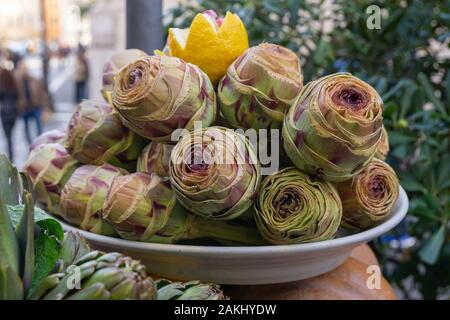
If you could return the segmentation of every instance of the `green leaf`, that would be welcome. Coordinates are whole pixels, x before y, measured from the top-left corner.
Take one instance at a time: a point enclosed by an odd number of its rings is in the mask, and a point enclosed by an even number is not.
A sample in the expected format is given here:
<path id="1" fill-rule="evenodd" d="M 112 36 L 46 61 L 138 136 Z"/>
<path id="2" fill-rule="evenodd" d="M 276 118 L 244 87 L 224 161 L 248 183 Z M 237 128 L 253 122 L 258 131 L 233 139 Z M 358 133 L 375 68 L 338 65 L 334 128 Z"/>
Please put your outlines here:
<path id="1" fill-rule="evenodd" d="M 419 192 L 426 193 L 427 191 L 427 189 L 418 181 L 412 176 L 410 175 L 401 175 L 401 183 L 402 187 L 406 190 L 410 192 Z"/>
<path id="2" fill-rule="evenodd" d="M 422 85 L 428 98 L 433 104 L 438 111 L 445 117 L 447 117 L 446 111 L 444 106 L 442 102 L 437 98 L 435 94 L 434 89 L 425 74 L 421 72 L 421 73 L 418 74 L 418 79 L 419 81 Z"/>
<path id="3" fill-rule="evenodd" d="M 22 282 L 17 272 L 14 271 L 9 264 L 7 264 L 0 260 L 0 300 L 22 300 L 24 295 L 23 290 Z"/>
<path id="4" fill-rule="evenodd" d="M 428 264 L 433 265 L 438 261 L 439 255 L 445 239 L 445 227 L 443 224 L 430 238 L 425 241 L 422 247 L 419 251 L 419 256 L 421 260 Z"/>
<path id="5" fill-rule="evenodd" d="M 24 210 L 24 205 L 18 205 L 14 206 L 7 206 L 11 221 L 12 224 L 15 229 L 18 225 L 20 220 L 21 220 Z M 35 222 L 47 219 L 50 219 L 51 217 L 48 213 L 38 207 L 34 207 L 34 220 Z"/>
<path id="6" fill-rule="evenodd" d="M 40 230 L 35 242 L 36 261 L 33 280 L 31 293 L 54 268 L 60 256 L 61 248 L 61 244 L 64 239 L 64 231 L 61 225 L 55 219 L 38 220 L 37 225 L 39 226 Z"/>

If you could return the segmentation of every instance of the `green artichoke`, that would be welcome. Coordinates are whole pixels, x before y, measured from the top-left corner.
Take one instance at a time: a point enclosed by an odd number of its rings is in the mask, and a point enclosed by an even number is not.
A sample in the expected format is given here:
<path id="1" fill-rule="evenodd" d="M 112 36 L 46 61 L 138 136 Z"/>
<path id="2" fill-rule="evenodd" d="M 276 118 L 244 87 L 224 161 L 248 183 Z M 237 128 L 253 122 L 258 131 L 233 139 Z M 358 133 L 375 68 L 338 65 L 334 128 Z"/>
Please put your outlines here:
<path id="1" fill-rule="evenodd" d="M 283 132 L 284 147 L 292 162 L 301 170 L 318 177 L 330 181 L 345 181 L 362 171 L 374 156 L 382 139 L 383 125 L 382 111 L 383 105 L 381 98 L 371 86 L 359 79 L 347 73 L 338 73 L 321 78 L 306 85 L 288 113 L 284 121 Z"/>
<path id="2" fill-rule="evenodd" d="M 29 150 L 30 152 L 37 148 L 39 146 L 45 144 L 51 144 L 56 143 L 63 144 L 63 143 L 65 139 L 65 132 L 60 130 L 52 130 L 45 132 L 36 138 L 30 146 Z"/>
<path id="3" fill-rule="evenodd" d="M 191 281 L 186 283 L 176 282 L 172 282 L 165 279 L 160 280 L 156 281 L 158 296 L 158 300 L 200 300 L 228 300 L 219 285 L 213 284 L 205 284 L 198 281 Z"/>
<path id="4" fill-rule="evenodd" d="M 216 99 L 214 89 L 207 75 L 195 66 L 175 57 L 159 56 L 148 56 L 137 60 L 130 64 L 118 74 L 113 86 L 113 105 L 120 114 L 124 124 L 138 134 L 149 139 L 162 142 L 170 142 L 172 133 L 178 129 L 193 130 L 195 122 L 200 121 L 205 128 L 214 122 L 216 115 Z"/>
<path id="5" fill-rule="evenodd" d="M 139 137 L 122 124 L 118 113 L 110 106 L 106 103 L 86 100 L 79 104 L 70 121 L 66 138 L 65 145 L 70 154 L 82 163 L 87 164 L 100 165 L 108 162 L 116 166 L 122 167 L 126 169 L 134 171 L 136 166 L 136 162 L 146 142 L 143 138 Z"/>
<path id="6" fill-rule="evenodd" d="M 138 173 L 124 176 L 117 176 L 114 180 L 108 193 L 103 210 L 103 218 L 111 223 L 122 238 L 130 240 L 161 243 L 173 243 L 183 240 L 201 238 L 213 238 L 249 244 L 260 244 L 262 241 L 257 231 L 245 226 L 232 225 L 222 221 L 209 221 L 190 214 L 177 203 L 175 195 L 171 189 L 169 182 L 155 174 Z"/>
<path id="7" fill-rule="evenodd" d="M 228 122 L 234 127 L 262 129 L 271 128 L 281 128 L 286 113 L 303 87 L 303 78 L 300 61 L 295 53 L 288 49 L 280 46 L 268 43 L 263 43 L 255 47 L 250 48 L 229 67 L 227 74 L 221 81 L 218 88 L 218 100 L 221 112 Z"/>
<path id="8" fill-rule="evenodd" d="M 356 229 L 366 229 L 376 225 L 388 218 L 391 213 L 398 198 L 399 192 L 399 181 L 394 170 L 386 163 L 377 159 L 373 159 L 362 172 L 348 181 L 337 184 L 337 189 L 342 200 L 343 210 L 343 218 L 342 225 L 349 228 Z"/>
<path id="9" fill-rule="evenodd" d="M 77 260 L 63 272 L 50 275 L 42 281 L 30 296 L 30 300 L 154 300 L 157 296 L 155 284 L 146 274 L 145 266 L 142 265 L 137 261 L 118 253 L 104 253 L 97 251 L 92 251 Z M 79 289 L 76 288 L 76 282 L 78 276 L 79 278 Z"/>
<path id="10" fill-rule="evenodd" d="M 101 92 L 104 98 L 108 103 L 112 104 L 112 96 L 113 86 L 114 80 L 117 74 L 125 67 L 129 64 L 138 59 L 147 56 L 146 52 L 136 49 L 128 49 L 123 51 L 112 56 L 108 62 L 104 64 L 102 82 L 103 86 Z"/>
<path id="11" fill-rule="evenodd" d="M 101 166 L 85 165 L 77 169 L 66 184 L 62 191 L 61 200 L 61 216 L 68 222 L 82 229 L 95 233 L 107 235 L 116 235 L 115 231 L 107 222 L 102 219 L 102 209 L 109 189 L 113 181 L 116 177 L 126 173 L 125 171 L 107 164 Z"/>
<path id="12" fill-rule="evenodd" d="M 169 177 L 169 170 L 170 158 L 173 147 L 173 145 L 156 142 L 151 142 L 143 151 L 141 155 L 138 160 L 137 167 L 137 171 L 140 172 L 155 173 L 162 177 Z"/>
<path id="13" fill-rule="evenodd" d="M 260 182 L 261 170 L 254 149 L 250 143 L 244 136 L 226 128 L 218 127 L 212 127 L 195 131 L 183 137 L 175 147 L 172 152 L 170 167 L 170 177 L 172 188 L 181 204 L 190 211 L 202 217 L 215 220 L 229 220 L 237 218 L 244 214 L 252 205 Z"/>
<path id="14" fill-rule="evenodd" d="M 36 194 L 36 200 L 45 205 L 48 211 L 56 215 L 60 215 L 60 199 L 62 189 L 77 167 L 77 162 L 66 150 L 61 144 L 42 144 L 32 150 L 24 166 L 23 171 L 27 173 L 31 180 Z"/>
<path id="15" fill-rule="evenodd" d="M 389 142 L 389 138 L 387 130 L 384 127 L 381 141 L 378 147 L 377 151 L 374 157 L 380 160 L 385 161 L 389 153 L 390 149 Z"/>
<path id="16" fill-rule="evenodd" d="M 295 168 L 286 168 L 271 176 L 267 177 L 263 180 L 255 207 L 255 220 L 262 236 L 268 241 L 274 244 L 281 245 L 314 242 L 332 239 L 335 235 L 341 222 L 342 214 L 342 205 L 338 193 L 331 183 L 316 180 Z"/>

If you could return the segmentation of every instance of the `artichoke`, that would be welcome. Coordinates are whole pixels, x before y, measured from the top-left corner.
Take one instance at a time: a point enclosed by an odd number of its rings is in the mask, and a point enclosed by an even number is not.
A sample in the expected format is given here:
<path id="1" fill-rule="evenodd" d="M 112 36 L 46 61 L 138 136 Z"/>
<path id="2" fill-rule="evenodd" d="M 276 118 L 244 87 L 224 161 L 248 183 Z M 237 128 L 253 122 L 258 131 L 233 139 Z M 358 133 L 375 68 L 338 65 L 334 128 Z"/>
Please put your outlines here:
<path id="1" fill-rule="evenodd" d="M 247 227 L 234 225 L 221 221 L 208 221 L 190 214 L 179 205 L 168 181 L 155 174 L 137 173 L 129 175 L 115 177 L 106 199 L 103 210 L 103 218 L 111 223 L 122 238 L 129 240 L 163 243 L 173 243 L 183 240 L 201 238 L 212 238 L 250 244 L 261 244 L 261 239 L 257 231 Z"/>
<path id="2" fill-rule="evenodd" d="M 108 191 L 115 177 L 122 175 L 127 172 L 107 164 L 101 166 L 85 165 L 77 169 L 66 184 L 62 191 L 61 200 L 61 216 L 68 222 L 84 230 L 100 234 L 109 235 L 115 235 L 116 233 L 108 223 L 102 219 L 102 210 L 106 197 Z"/>
<path id="3" fill-rule="evenodd" d="M 386 219 L 390 215 L 399 195 L 399 181 L 394 170 L 386 163 L 377 159 L 373 159 L 364 170 L 352 179 L 348 181 L 337 184 L 337 188 L 342 201 L 344 211 L 342 225 L 349 228 L 358 229 L 366 229 L 374 226 Z"/>
<path id="4" fill-rule="evenodd" d="M 280 46 L 268 43 L 263 43 L 249 49 L 234 62 L 229 68 L 226 75 L 221 81 L 218 88 L 218 100 L 221 112 L 233 127 L 253 128 L 257 129 L 276 128 L 281 128 L 286 113 L 303 87 L 303 78 L 300 61 L 295 53 L 288 49 Z"/>
<path id="5" fill-rule="evenodd" d="M 378 147 L 377 151 L 374 157 L 380 160 L 385 161 L 388 155 L 390 150 L 389 143 L 389 138 L 387 130 L 384 127 L 381 141 Z"/>
<path id="6" fill-rule="evenodd" d="M 65 142 L 65 146 L 72 156 L 84 164 L 100 165 L 108 162 L 116 166 L 122 167 L 129 170 L 135 170 L 136 162 L 145 144 L 144 139 L 136 135 L 121 123 L 118 113 L 110 106 L 106 103 L 102 102 L 88 101 L 84 101 L 79 104 L 70 121 Z"/>
<path id="7" fill-rule="evenodd" d="M 219 285 L 213 284 L 205 284 L 198 281 L 191 281 L 186 283 L 174 282 L 164 279 L 162 279 L 155 282 L 158 290 L 158 300 L 228 300 Z"/>
<path id="8" fill-rule="evenodd" d="M 163 56 L 150 56 L 141 58 L 130 64 L 118 74 L 113 87 L 113 105 L 120 114 L 124 124 L 138 134 L 149 139 L 164 142 L 170 142 L 172 133 L 177 129 L 193 130 L 195 122 L 200 121 L 205 128 L 214 122 L 216 115 L 216 99 L 214 89 L 207 75 L 197 67 L 178 58 Z"/>
<path id="9" fill-rule="evenodd" d="M 147 56 L 146 52 L 136 49 L 128 49 L 123 51 L 112 56 L 108 62 L 104 64 L 102 82 L 103 88 L 102 86 L 101 92 L 104 98 L 108 103 L 112 104 L 112 97 L 113 85 L 115 77 L 120 71 L 130 63 L 140 58 Z"/>
<path id="10" fill-rule="evenodd" d="M 218 127 L 212 127 L 195 131 L 183 137 L 175 147 L 172 152 L 170 167 L 170 177 L 172 188 L 175 192 L 180 203 L 191 212 L 205 218 L 219 220 L 229 220 L 237 218 L 244 214 L 252 205 L 260 182 L 261 169 L 254 150 L 249 142 L 244 136 L 226 128 Z"/>
<path id="11" fill-rule="evenodd" d="M 280 245 L 322 241 L 333 238 L 336 233 L 341 222 L 342 214 L 342 204 L 336 189 L 331 183 L 316 180 L 295 168 L 290 167 L 282 170 L 273 175 L 267 177 L 263 180 L 255 207 L 255 220 L 262 236 L 268 241 L 274 244 Z"/>
<path id="12" fill-rule="evenodd" d="M 143 151 L 141 155 L 138 160 L 137 167 L 137 171 L 140 172 L 155 173 L 162 177 L 169 177 L 169 172 L 170 156 L 174 145 L 160 143 L 156 142 L 151 142 Z"/>
<path id="13" fill-rule="evenodd" d="M 382 139 L 383 125 L 382 111 L 383 105 L 381 98 L 371 86 L 359 79 L 347 73 L 338 73 L 321 78 L 306 85 L 289 111 L 284 121 L 283 130 L 284 147 L 291 160 L 300 170 L 329 181 L 346 181 L 362 171 L 374 156 Z"/>
<path id="14" fill-rule="evenodd" d="M 65 136 L 65 132 L 58 130 L 54 129 L 56 130 L 52 130 L 45 132 L 36 138 L 30 146 L 29 150 L 30 152 L 37 148 L 39 146 L 45 144 L 49 144 L 58 143 L 62 144 L 64 142 Z"/>
<path id="15" fill-rule="evenodd" d="M 144 300 L 151 300 L 156 299 L 156 288 L 154 283 L 151 278 L 147 277 L 145 267 L 137 261 L 118 253 L 104 253 L 97 251 L 92 251 L 78 259 L 63 272 L 50 275 L 42 281 L 30 296 L 30 300 Z M 80 277 L 79 290 L 74 285 L 78 275 Z"/>
<path id="16" fill-rule="evenodd" d="M 28 174 L 32 182 L 36 195 L 36 200 L 45 205 L 49 212 L 59 215 L 61 211 L 59 207 L 61 194 L 62 189 L 77 167 L 77 162 L 66 150 L 61 144 L 43 144 L 36 147 L 30 154 L 24 166 L 23 171 Z"/>

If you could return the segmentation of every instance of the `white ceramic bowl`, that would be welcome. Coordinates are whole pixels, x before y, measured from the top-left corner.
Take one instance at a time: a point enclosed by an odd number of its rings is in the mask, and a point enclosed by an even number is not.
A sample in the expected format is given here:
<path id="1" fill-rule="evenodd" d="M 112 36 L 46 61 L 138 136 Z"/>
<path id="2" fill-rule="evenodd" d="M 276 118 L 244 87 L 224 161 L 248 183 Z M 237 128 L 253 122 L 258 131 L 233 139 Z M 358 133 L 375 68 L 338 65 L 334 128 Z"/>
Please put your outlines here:
<path id="1" fill-rule="evenodd" d="M 405 217 L 408 209 L 408 199 L 404 190 L 400 187 L 400 195 L 394 210 L 390 218 L 381 224 L 369 230 L 331 240 L 313 243 L 293 245 L 248 247 L 229 247 L 176 245 L 145 243 L 124 240 L 98 235 L 80 230 L 62 222 L 64 229 L 81 233 L 96 248 L 106 251 L 118 251 L 140 260 L 146 265 L 149 273 L 158 276 L 175 280 L 198 280 L 223 284 L 237 285 L 256 284 L 267 284 L 289 282 L 313 277 L 330 271 L 342 264 L 356 246 L 370 241 L 392 229 Z"/>

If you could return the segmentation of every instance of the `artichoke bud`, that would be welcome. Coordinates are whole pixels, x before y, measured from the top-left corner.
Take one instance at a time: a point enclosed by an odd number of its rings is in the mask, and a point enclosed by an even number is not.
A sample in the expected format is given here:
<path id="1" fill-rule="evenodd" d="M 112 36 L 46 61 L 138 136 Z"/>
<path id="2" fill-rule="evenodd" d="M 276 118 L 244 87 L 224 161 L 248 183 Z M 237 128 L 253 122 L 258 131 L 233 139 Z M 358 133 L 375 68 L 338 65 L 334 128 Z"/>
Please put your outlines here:
<path id="1" fill-rule="evenodd" d="M 67 149 L 76 159 L 85 164 L 101 165 L 108 162 L 114 165 L 130 170 L 134 169 L 138 158 L 145 143 L 141 137 L 139 137 L 122 124 L 118 114 L 111 106 L 104 102 L 88 101 L 84 101 L 79 104 L 70 121 L 67 133 L 65 144 Z"/>
<path id="2" fill-rule="evenodd" d="M 67 151 L 61 144 L 41 144 L 30 152 L 27 162 L 25 163 L 23 171 L 27 173 L 31 180 L 36 194 L 36 200 L 45 205 L 48 211 L 56 215 L 60 215 L 60 210 L 59 206 L 62 189 L 77 167 L 77 162 Z"/>
<path id="3" fill-rule="evenodd" d="M 285 118 L 283 128 L 283 139 L 286 152 L 294 164 L 301 170 L 328 181 L 346 181 L 362 171 L 375 155 L 381 142 L 383 130 L 383 120 L 382 115 L 383 103 L 377 92 L 367 83 L 347 73 L 336 73 L 309 83 L 304 87 Z"/>
<path id="4" fill-rule="evenodd" d="M 64 131 L 55 129 L 56 130 L 52 130 L 45 132 L 36 138 L 30 146 L 29 150 L 30 152 L 37 148 L 39 146 L 45 144 L 52 144 L 56 143 L 63 144 L 63 143 L 65 139 L 65 133 Z"/>
<path id="5" fill-rule="evenodd" d="M 106 199 L 107 193 L 111 186 L 115 177 L 123 175 L 126 171 L 107 164 L 101 166 L 85 165 L 77 169 L 66 184 L 62 192 L 61 201 L 62 217 L 68 222 L 85 230 L 99 234 L 114 235 L 115 233 L 113 229 L 107 222 L 102 219 L 102 211 L 103 205 Z"/>
<path id="6" fill-rule="evenodd" d="M 296 54 L 287 48 L 269 43 L 263 43 L 255 47 L 250 48 L 233 63 L 229 67 L 226 75 L 221 81 L 218 88 L 218 99 L 221 111 L 224 116 L 233 127 L 237 127 L 260 129 L 281 128 L 285 114 L 303 87 L 303 78 L 300 61 Z"/>
<path id="7" fill-rule="evenodd" d="M 387 163 L 377 159 L 373 159 L 362 172 L 348 181 L 337 184 L 337 188 L 342 201 L 344 211 L 342 225 L 349 228 L 356 229 L 366 229 L 375 226 L 389 217 L 394 207 L 399 195 L 399 181 L 395 172 Z"/>
<path id="8" fill-rule="evenodd" d="M 170 142 L 172 133 L 178 129 L 186 129 L 192 132 L 196 121 L 202 122 L 202 126 L 207 127 L 215 121 L 216 113 L 216 99 L 214 89 L 207 75 L 196 66 L 177 58 L 164 56 L 148 56 L 137 60 L 127 66 L 118 74 L 113 87 L 113 105 L 120 115 L 125 125 L 142 137 L 162 142 Z"/>
<path id="9" fill-rule="evenodd" d="M 137 167 L 137 172 L 155 173 L 161 177 L 169 177 L 169 170 L 170 158 L 173 147 L 173 145 L 156 142 L 151 142 L 142 152 L 142 153 L 138 160 Z"/>
<path id="10" fill-rule="evenodd" d="M 316 180 L 295 168 L 290 167 L 282 170 L 273 175 L 267 177 L 263 180 L 255 207 L 255 220 L 262 236 L 272 244 L 282 245 L 315 242 L 332 239 L 335 235 L 341 222 L 342 214 L 342 204 L 335 187 L 330 183 Z"/>
<path id="11" fill-rule="evenodd" d="M 191 212 L 204 218 L 219 220 L 230 220 L 240 217 L 252 206 L 260 181 L 261 170 L 254 149 L 250 143 L 244 136 L 226 128 L 212 127 L 195 131 L 183 137 L 175 147 L 172 152 L 170 167 L 170 178 L 173 189 L 180 203 Z"/>

